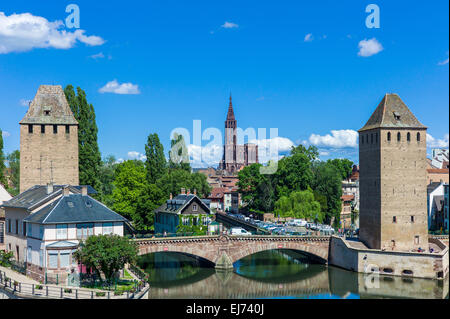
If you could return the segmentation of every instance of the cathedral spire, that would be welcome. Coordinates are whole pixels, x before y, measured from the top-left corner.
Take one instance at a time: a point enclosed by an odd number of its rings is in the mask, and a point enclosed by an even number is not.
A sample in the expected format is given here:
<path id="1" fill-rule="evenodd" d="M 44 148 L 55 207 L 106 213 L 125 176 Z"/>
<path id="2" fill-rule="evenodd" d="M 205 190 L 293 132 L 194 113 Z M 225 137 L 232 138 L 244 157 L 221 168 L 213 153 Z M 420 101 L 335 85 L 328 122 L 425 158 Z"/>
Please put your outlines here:
<path id="1" fill-rule="evenodd" d="M 232 104 L 232 100 L 231 91 L 230 93 L 229 102 L 229 106 L 227 116 L 227 121 L 230 120 L 235 120 L 235 118 Z"/>

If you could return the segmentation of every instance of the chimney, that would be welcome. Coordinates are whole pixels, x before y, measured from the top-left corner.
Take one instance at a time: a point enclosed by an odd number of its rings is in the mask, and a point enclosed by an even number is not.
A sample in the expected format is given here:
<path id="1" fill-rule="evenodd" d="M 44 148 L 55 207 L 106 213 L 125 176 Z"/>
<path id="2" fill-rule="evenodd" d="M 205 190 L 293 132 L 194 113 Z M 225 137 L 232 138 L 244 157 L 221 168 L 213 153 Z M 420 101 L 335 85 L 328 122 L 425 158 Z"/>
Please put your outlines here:
<path id="1" fill-rule="evenodd" d="M 63 188 L 63 196 L 68 196 L 69 194 L 69 187 L 68 185 L 64 185 Z"/>
<path id="2" fill-rule="evenodd" d="M 190 189 L 187 190 L 187 195 L 191 194 L 190 193 Z"/>
<path id="3" fill-rule="evenodd" d="M 185 188 L 181 188 L 181 194 L 184 195 L 185 195 Z"/>
<path id="4" fill-rule="evenodd" d="M 194 189 L 194 195 L 197 195 L 197 191 L 198 190 Z"/>
<path id="5" fill-rule="evenodd" d="M 53 183 L 47 183 L 47 194 L 49 194 L 53 193 L 54 190 Z"/>
<path id="6" fill-rule="evenodd" d="M 88 186 L 85 185 L 81 186 L 81 193 L 83 196 L 87 196 L 88 194 L 87 187 Z"/>
<path id="7" fill-rule="evenodd" d="M 172 200 L 173 196 L 171 192 L 170 195 L 170 200 Z"/>

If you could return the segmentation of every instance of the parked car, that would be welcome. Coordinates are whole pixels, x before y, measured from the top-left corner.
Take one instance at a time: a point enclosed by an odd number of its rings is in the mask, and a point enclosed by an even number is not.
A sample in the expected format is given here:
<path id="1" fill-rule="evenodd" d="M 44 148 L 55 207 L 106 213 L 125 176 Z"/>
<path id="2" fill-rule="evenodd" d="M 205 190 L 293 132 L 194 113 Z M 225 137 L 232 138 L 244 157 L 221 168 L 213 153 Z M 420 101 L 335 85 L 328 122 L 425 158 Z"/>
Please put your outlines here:
<path id="1" fill-rule="evenodd" d="M 243 235 L 248 236 L 246 235 L 251 235 L 251 233 L 244 229 L 239 227 L 235 227 L 231 228 L 229 233 L 231 234 L 229 235 Z"/>

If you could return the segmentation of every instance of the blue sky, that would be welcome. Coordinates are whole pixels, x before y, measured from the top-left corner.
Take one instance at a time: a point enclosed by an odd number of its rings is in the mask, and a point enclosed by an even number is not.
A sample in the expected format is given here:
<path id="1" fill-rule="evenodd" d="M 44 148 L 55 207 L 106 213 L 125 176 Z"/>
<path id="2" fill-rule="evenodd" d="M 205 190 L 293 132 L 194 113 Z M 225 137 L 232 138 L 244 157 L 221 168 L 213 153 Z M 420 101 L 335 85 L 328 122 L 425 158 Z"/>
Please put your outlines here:
<path id="1" fill-rule="evenodd" d="M 48 1 L 42 2 L 17 0 L 0 3 L 0 127 L 4 132 L 5 151 L 10 152 L 19 148 L 19 122 L 27 111 L 24 101 L 32 99 L 40 84 L 71 84 L 83 88 L 96 111 L 100 149 L 103 156 L 111 154 L 118 158 L 127 159 L 143 153 L 148 133 L 158 133 L 167 151 L 170 144 L 169 135 L 174 128 L 183 127 L 192 133 L 194 120 L 201 120 L 203 129 L 213 127 L 223 130 L 228 104 L 228 95 L 232 92 L 235 114 L 240 128 L 277 128 L 282 151 L 292 144 L 315 144 L 320 148 L 322 160 L 332 157 L 347 157 L 358 162 L 358 152 L 355 131 L 363 126 L 386 92 L 398 93 L 420 121 L 428 127 L 429 146 L 448 147 L 449 87 L 448 42 L 449 34 L 448 1 L 220 1 Z M 63 23 L 68 15 L 64 9 L 72 2 L 80 8 L 80 29 L 70 29 L 56 21 Z M 380 9 L 380 28 L 367 28 L 365 7 L 374 2 Z M 30 30 L 30 20 L 36 27 Z M 360 44 L 367 50 L 360 52 Z"/>

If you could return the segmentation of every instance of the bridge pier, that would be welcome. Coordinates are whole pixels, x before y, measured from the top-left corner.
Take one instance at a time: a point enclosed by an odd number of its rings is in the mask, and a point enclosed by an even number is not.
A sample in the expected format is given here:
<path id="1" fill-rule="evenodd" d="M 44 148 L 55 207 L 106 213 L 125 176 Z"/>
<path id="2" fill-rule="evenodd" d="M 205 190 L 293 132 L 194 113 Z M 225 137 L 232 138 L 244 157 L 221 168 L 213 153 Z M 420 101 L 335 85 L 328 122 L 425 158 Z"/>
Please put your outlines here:
<path id="1" fill-rule="evenodd" d="M 220 271 L 227 270 L 233 270 L 233 264 L 231 259 L 227 254 L 226 252 L 222 252 L 222 253 L 216 261 L 215 264 L 215 269 Z"/>

